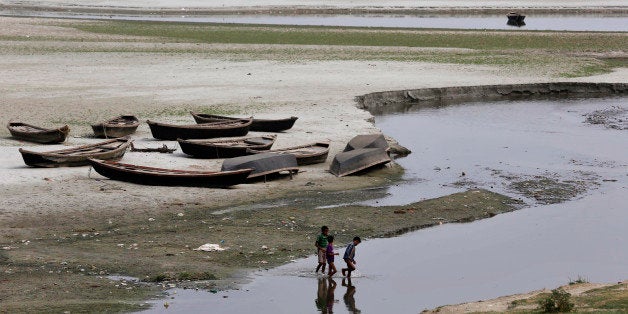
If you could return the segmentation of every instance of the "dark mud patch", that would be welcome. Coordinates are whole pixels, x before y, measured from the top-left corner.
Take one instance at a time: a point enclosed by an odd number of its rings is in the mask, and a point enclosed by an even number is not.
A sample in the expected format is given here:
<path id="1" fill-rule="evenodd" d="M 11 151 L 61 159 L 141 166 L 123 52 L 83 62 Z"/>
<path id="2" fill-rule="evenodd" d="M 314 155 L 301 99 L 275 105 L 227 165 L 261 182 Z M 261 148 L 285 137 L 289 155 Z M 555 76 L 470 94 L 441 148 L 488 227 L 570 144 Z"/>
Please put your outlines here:
<path id="1" fill-rule="evenodd" d="M 564 180 L 543 176 L 534 176 L 532 178 L 520 181 L 516 181 L 509 184 L 508 188 L 528 198 L 533 199 L 540 204 L 555 204 L 564 202 L 575 198 L 583 194 L 593 186 L 600 185 L 592 178 L 585 178 L 581 180 Z"/>
<path id="2" fill-rule="evenodd" d="M 591 124 L 598 125 L 602 125 L 609 129 L 624 130 L 628 130 L 628 108 L 620 106 L 614 106 L 608 109 L 598 110 L 594 111 L 585 115 L 585 122 Z"/>

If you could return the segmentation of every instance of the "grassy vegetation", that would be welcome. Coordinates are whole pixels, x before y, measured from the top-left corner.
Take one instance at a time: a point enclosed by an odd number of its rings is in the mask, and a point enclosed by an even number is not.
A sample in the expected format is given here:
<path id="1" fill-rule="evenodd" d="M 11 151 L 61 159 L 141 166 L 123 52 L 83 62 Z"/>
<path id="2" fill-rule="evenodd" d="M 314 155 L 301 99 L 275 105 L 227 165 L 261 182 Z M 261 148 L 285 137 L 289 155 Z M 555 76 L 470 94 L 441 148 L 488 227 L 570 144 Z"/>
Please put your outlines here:
<path id="1" fill-rule="evenodd" d="M 554 36 L 554 32 L 470 31 L 388 29 L 378 28 L 318 27 L 304 26 L 300 27 L 272 26 L 199 24 L 121 21 L 112 21 L 108 22 L 88 23 L 73 26 L 77 29 L 94 33 L 167 38 L 179 42 L 218 43 L 316 45 L 415 47 L 463 48 L 482 50 L 522 49 L 542 49 L 568 51 L 602 51 L 625 50 L 628 46 L 624 39 L 626 35 L 619 33 L 561 33 L 561 36 Z"/>
<path id="2" fill-rule="evenodd" d="M 10 270 L 11 276 L 3 277 L 0 287 L 1 306 L 10 305 L 13 310 L 28 310 L 70 299 L 73 309 L 90 308 L 94 303 L 141 305 L 136 301 L 155 293 L 155 285 L 141 284 L 123 287 L 102 276 L 113 274 L 122 274 L 137 277 L 147 282 L 173 281 L 213 290 L 237 270 L 273 267 L 313 253 L 313 242 L 323 220 L 331 226 L 338 243 L 346 243 L 357 234 L 364 238 L 393 236 L 402 233 L 443 223 L 470 221 L 513 210 L 518 202 L 501 195 L 483 190 L 471 190 L 465 192 L 403 206 L 374 207 L 362 206 L 347 206 L 314 210 L 309 202 L 276 208 L 257 210 L 253 209 L 215 214 L 204 205 L 170 204 L 155 209 L 143 208 L 132 214 L 111 215 L 111 219 L 50 214 L 45 216 L 22 217 L 10 223 L 11 229 L 0 235 L 0 244 L 13 248 L 4 252 L 0 264 L 0 272 Z M 192 250 L 205 243 L 217 243 L 229 249 L 219 252 L 206 252 Z M 30 240 L 27 246 L 21 241 L 26 237 Z"/>
<path id="3" fill-rule="evenodd" d="M 603 58 L 608 54 L 625 51 L 628 47 L 625 33 L 599 32 L 581 32 L 449 30 L 299 26 L 272 26 L 122 21 L 78 21 L 73 23 L 57 23 L 52 26 L 74 28 L 81 31 L 73 37 L 53 37 L 0 36 L 0 40 L 21 44 L 0 45 L 0 52 L 35 53 L 79 52 L 129 53 L 200 54 L 233 61 L 262 60 L 296 61 L 311 60 L 370 60 L 489 65 L 522 72 L 528 71 L 554 77 L 579 77 L 607 73 L 618 67 L 626 67 L 626 58 Z M 225 45 L 209 45 L 205 44 L 229 44 Z M 47 42 L 40 45 L 34 42 Z"/>

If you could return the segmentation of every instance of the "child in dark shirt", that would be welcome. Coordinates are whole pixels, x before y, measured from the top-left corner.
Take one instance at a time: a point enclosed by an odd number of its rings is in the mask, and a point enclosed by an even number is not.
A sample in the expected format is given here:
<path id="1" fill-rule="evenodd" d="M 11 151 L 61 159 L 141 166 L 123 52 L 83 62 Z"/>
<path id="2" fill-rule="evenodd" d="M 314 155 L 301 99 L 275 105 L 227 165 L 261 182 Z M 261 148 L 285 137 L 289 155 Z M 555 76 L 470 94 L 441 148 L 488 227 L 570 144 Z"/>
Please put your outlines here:
<path id="1" fill-rule="evenodd" d="M 361 240 L 360 238 L 356 236 L 351 243 L 349 243 L 345 251 L 343 258 L 347 265 L 347 268 L 343 268 L 342 271 L 342 275 L 345 276 L 346 271 L 347 273 L 347 278 L 351 278 L 351 272 L 355 270 L 356 269 L 355 264 L 357 264 L 354 258 L 355 256 L 355 248 L 360 242 L 361 244 Z"/>

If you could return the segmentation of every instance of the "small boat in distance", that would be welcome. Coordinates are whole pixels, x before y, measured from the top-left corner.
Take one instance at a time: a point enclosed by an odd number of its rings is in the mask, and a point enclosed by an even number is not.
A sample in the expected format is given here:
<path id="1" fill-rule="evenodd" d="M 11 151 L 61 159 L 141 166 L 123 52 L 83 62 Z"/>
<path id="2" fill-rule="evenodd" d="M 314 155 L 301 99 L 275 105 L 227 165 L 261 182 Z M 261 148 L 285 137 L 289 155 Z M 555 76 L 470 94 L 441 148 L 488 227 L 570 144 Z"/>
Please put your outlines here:
<path id="1" fill-rule="evenodd" d="M 298 173 L 298 164 L 294 155 L 286 154 L 261 153 L 252 155 L 238 157 L 226 159 L 223 163 L 221 170 L 224 171 L 228 171 L 251 168 L 255 170 L 249 175 L 248 179 L 257 178 L 263 176 L 265 180 L 267 175 L 275 174 L 288 171 L 291 177 L 293 173 Z"/>
<path id="2" fill-rule="evenodd" d="M 249 155 L 248 149 L 269 150 L 276 140 L 276 135 L 263 135 L 265 136 L 225 139 L 203 140 L 190 140 L 178 139 L 178 142 L 183 152 L 189 155 L 199 158 L 228 158 Z"/>
<path id="3" fill-rule="evenodd" d="M 292 116 L 293 117 L 278 119 L 258 119 L 254 118 L 249 131 L 270 132 L 280 132 L 292 128 L 298 117 Z M 194 118 L 197 123 L 201 123 L 214 122 L 224 120 L 237 120 L 242 118 L 229 117 L 227 116 L 216 115 L 200 113 L 190 112 Z"/>
<path id="4" fill-rule="evenodd" d="M 229 187 L 244 182 L 253 169 L 245 169 L 230 171 L 213 172 L 209 171 L 181 170 L 158 168 L 127 164 L 117 162 L 94 159 L 89 158 L 89 162 L 96 172 L 111 179 L 145 185 L 166 186 L 184 186 L 207 187 Z"/>
<path id="5" fill-rule="evenodd" d="M 157 139 L 167 140 L 188 139 L 203 139 L 223 137 L 228 137 L 243 136 L 247 134 L 253 119 L 248 117 L 248 119 L 226 120 L 216 122 L 187 125 L 178 125 L 155 122 L 147 120 L 153 137 Z"/>
<path id="6" fill-rule="evenodd" d="M 297 164 L 300 166 L 320 163 L 324 163 L 328 156 L 330 143 L 326 142 L 317 142 L 309 144 L 266 151 L 262 151 L 253 149 L 250 149 L 250 153 L 254 153 L 257 154 L 267 152 L 271 153 L 284 154 L 290 154 L 295 156 L 297 160 Z"/>
<path id="7" fill-rule="evenodd" d="M 374 167 L 388 163 L 391 161 L 387 151 L 381 148 L 361 148 L 353 150 L 339 153 L 335 156 L 329 169 L 331 173 L 339 177 L 348 175 Z"/>
<path id="8" fill-rule="evenodd" d="M 507 15 L 508 20 L 507 24 L 510 25 L 517 26 L 521 26 L 525 25 L 524 18 L 525 20 L 525 15 L 520 14 L 516 12 L 509 12 Z"/>
<path id="9" fill-rule="evenodd" d="M 137 117 L 130 115 L 122 115 L 117 117 L 110 119 L 101 123 L 91 125 L 91 126 L 96 137 L 105 138 L 118 138 L 126 136 L 131 134 L 135 132 L 138 127 L 140 123 Z"/>
<path id="10" fill-rule="evenodd" d="M 38 152 L 26 150 L 22 148 L 18 149 L 27 165 L 33 167 L 38 167 L 83 166 L 89 164 L 88 158 L 94 158 L 106 160 L 118 160 L 122 158 L 132 141 L 127 138 L 113 139 L 94 144 L 80 146 L 66 149 L 44 152 Z"/>
<path id="11" fill-rule="evenodd" d="M 8 122 L 7 127 L 12 136 L 18 139 L 26 141 L 47 144 L 59 143 L 64 142 L 70 130 L 67 125 L 53 129 L 49 129 L 28 124 L 19 122 Z"/>

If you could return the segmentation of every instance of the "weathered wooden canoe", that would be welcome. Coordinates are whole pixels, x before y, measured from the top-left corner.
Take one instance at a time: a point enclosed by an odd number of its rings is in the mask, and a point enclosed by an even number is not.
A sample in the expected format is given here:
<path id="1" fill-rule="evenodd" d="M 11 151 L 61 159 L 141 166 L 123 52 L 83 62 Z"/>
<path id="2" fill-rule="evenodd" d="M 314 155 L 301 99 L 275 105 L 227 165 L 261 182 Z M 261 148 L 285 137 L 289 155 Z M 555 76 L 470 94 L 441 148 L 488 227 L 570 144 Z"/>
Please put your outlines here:
<path id="1" fill-rule="evenodd" d="M 94 158 L 106 160 L 117 160 L 122 158 L 132 141 L 125 138 L 123 139 L 113 139 L 90 145 L 85 145 L 67 149 L 44 152 L 36 152 L 27 150 L 20 148 L 19 151 L 21 153 L 26 165 L 34 167 L 49 167 L 72 166 L 81 166 L 89 164 L 88 158 Z"/>
<path id="2" fill-rule="evenodd" d="M 134 133 L 137 129 L 140 123 L 137 117 L 130 115 L 123 115 L 113 118 L 101 123 L 91 125 L 92 128 L 96 137 L 107 138 L 118 138 L 126 136 Z"/>
<path id="3" fill-rule="evenodd" d="M 286 154 L 263 153 L 257 154 L 226 159 L 222 165 L 222 171 L 230 171 L 249 168 L 254 169 L 249 176 L 248 179 L 255 178 L 272 174 L 288 171 L 291 175 L 298 172 L 298 164 L 294 155 Z"/>
<path id="4" fill-rule="evenodd" d="M 249 131 L 272 132 L 280 132 L 292 128 L 298 117 L 292 116 L 293 117 L 278 119 L 256 119 L 254 118 Z M 192 115 L 197 123 L 202 123 L 215 122 L 225 120 L 237 120 L 241 118 L 207 114 L 191 112 Z"/>
<path id="5" fill-rule="evenodd" d="M 350 151 L 355 149 L 364 148 L 381 148 L 385 150 L 389 149 L 388 143 L 383 135 L 384 134 L 367 134 L 365 135 L 358 135 L 356 136 L 348 142 L 344 150 L 344 152 Z"/>
<path id="6" fill-rule="evenodd" d="M 12 136 L 18 139 L 33 142 L 45 144 L 58 143 L 64 142 L 70 130 L 67 125 L 54 129 L 49 129 L 19 122 L 10 122 L 6 125 Z"/>
<path id="7" fill-rule="evenodd" d="M 141 166 L 101 160 L 89 158 L 89 161 L 94 170 L 100 174 L 111 179 L 145 185 L 176 186 L 220 187 L 226 187 L 238 184 L 244 182 L 253 169 L 244 169 L 233 171 L 225 171 L 217 172 L 167 169 Z"/>
<path id="8" fill-rule="evenodd" d="M 147 123 L 148 123 L 154 138 L 165 140 L 190 139 L 203 139 L 223 137 L 243 136 L 247 134 L 252 122 L 252 118 L 228 121 L 226 120 L 216 122 L 188 125 L 177 125 L 155 122 L 148 120 Z"/>
<path id="9" fill-rule="evenodd" d="M 348 175 L 373 167 L 385 164 L 391 161 L 387 151 L 381 148 L 361 148 L 353 150 L 339 153 L 335 157 L 330 167 L 330 172 L 339 177 Z"/>
<path id="10" fill-rule="evenodd" d="M 179 144 L 183 152 L 189 155 L 199 158 L 228 158 L 249 155 L 248 149 L 269 150 L 276 140 L 276 135 L 265 135 L 263 136 L 241 138 L 206 140 L 190 140 L 178 139 Z"/>
<path id="11" fill-rule="evenodd" d="M 290 154 L 295 156 L 297 160 L 297 164 L 300 166 L 320 163 L 324 163 L 328 157 L 329 149 L 329 142 L 317 142 L 313 143 L 304 145 L 266 151 L 263 151 L 251 149 L 249 153 L 253 153 L 257 154 L 267 152 L 271 153 L 284 154 Z"/>

